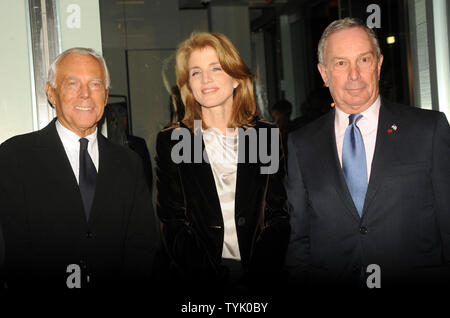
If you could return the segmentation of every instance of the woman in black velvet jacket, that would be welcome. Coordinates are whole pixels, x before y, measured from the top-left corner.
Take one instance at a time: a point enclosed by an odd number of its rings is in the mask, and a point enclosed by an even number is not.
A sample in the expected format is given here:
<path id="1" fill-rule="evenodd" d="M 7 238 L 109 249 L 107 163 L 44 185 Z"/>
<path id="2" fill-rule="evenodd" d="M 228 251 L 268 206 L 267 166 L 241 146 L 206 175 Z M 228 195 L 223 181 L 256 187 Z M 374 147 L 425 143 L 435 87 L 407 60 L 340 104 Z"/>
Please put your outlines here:
<path id="1" fill-rule="evenodd" d="M 197 288 L 204 292 L 211 288 L 239 291 L 270 286 L 280 278 L 290 231 L 286 194 L 282 183 L 285 176 L 285 160 L 280 141 L 278 128 L 269 123 L 258 120 L 251 75 L 233 44 L 221 33 L 196 33 L 182 43 L 177 50 L 176 61 L 177 82 L 187 111 L 182 121 L 160 132 L 157 137 L 156 156 L 157 170 L 157 213 L 160 220 L 164 255 L 159 258 L 159 278 L 162 280 L 164 268 L 170 281 L 178 286 L 185 286 L 187 291 Z"/>

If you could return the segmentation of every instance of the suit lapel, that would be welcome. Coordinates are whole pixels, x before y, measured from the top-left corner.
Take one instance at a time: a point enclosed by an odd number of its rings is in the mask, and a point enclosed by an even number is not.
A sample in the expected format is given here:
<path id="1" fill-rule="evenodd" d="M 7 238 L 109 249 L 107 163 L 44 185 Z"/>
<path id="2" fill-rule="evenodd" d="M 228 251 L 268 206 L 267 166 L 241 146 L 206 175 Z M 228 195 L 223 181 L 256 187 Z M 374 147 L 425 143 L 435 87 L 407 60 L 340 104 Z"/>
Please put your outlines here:
<path id="1" fill-rule="evenodd" d="M 242 215 L 248 212 L 248 205 L 249 199 L 252 195 L 251 190 L 257 188 L 252 185 L 255 181 L 258 174 L 258 170 L 261 166 L 257 163 L 250 163 L 249 159 L 250 153 L 250 147 L 249 142 L 252 141 L 245 142 L 242 138 L 242 134 L 239 134 L 238 141 L 240 146 L 244 141 L 245 143 L 245 149 L 244 153 L 238 153 L 238 159 L 236 179 L 235 200 L 235 217 L 237 218 Z M 258 137 L 257 149 L 259 150 L 259 130 L 255 128 L 248 128 L 251 129 L 256 129 L 256 133 Z M 239 151 L 241 148 L 239 146 Z"/>
<path id="2" fill-rule="evenodd" d="M 347 210 L 352 217 L 359 222 L 360 218 L 352 199 L 345 180 L 339 160 L 336 144 L 335 129 L 334 123 L 335 121 L 335 109 L 329 112 L 329 115 L 323 129 L 317 137 L 321 140 L 316 143 L 318 144 L 321 150 L 320 158 L 322 163 L 320 170 L 324 170 L 324 176 L 330 176 L 334 183 L 335 188 L 340 197 L 347 208 Z M 321 144 L 325 144 L 325 147 L 320 146 Z"/>
<path id="3" fill-rule="evenodd" d="M 209 225 L 213 225 L 218 226 L 223 225 L 223 221 L 221 208 L 217 190 L 211 166 L 208 158 L 208 162 L 206 162 L 203 156 L 201 163 L 194 163 L 194 135 L 191 131 L 191 163 L 184 166 L 190 171 L 189 174 L 197 184 L 197 189 L 199 189 L 200 193 L 198 193 L 204 197 L 204 202 L 208 202 L 209 208 L 207 211 L 199 211 L 203 213 L 204 220 L 208 220 Z M 208 157 L 203 139 L 201 137 L 201 143 L 202 155 L 204 154 L 206 158 Z"/>
<path id="4" fill-rule="evenodd" d="M 205 200 L 210 206 L 210 210 L 205 212 L 204 218 L 216 225 L 223 225 L 223 220 L 221 208 L 217 190 L 211 165 L 203 160 L 201 161 L 203 162 L 185 165 L 190 169 L 190 174 L 196 181 L 198 185 L 198 189 L 202 189 Z M 259 168 L 258 163 L 248 163 L 248 158 L 245 160 L 241 158 L 241 155 L 245 155 L 249 153 L 249 144 L 245 143 L 245 154 L 238 153 L 238 159 L 236 178 L 235 199 L 235 217 L 237 218 L 241 215 L 246 213 L 246 210 L 248 199 L 251 195 L 252 184 L 255 180 L 255 175 Z M 192 133 L 192 161 L 194 154 L 194 136 Z M 203 139 L 202 140 L 202 150 L 207 158 L 207 155 Z M 239 143 L 243 142 L 240 138 Z"/>
<path id="5" fill-rule="evenodd" d="M 42 129 L 37 144 L 40 150 L 36 152 L 44 166 L 55 181 L 55 187 L 58 193 L 63 193 L 68 205 L 75 207 L 84 223 L 91 223 L 105 210 L 102 206 L 102 202 L 107 202 L 110 195 L 110 191 L 113 186 L 114 178 L 121 169 L 119 157 L 115 154 L 114 147 L 113 148 L 102 134 L 98 133 L 99 168 L 95 193 L 89 220 L 86 220 L 79 187 L 63 145 L 57 133 L 55 125 L 56 117 L 48 126 Z"/>
<path id="6" fill-rule="evenodd" d="M 391 129 L 392 124 L 397 123 L 400 118 L 394 114 L 393 110 L 390 104 L 386 102 L 382 99 L 381 104 L 378 125 L 375 149 L 371 169 L 371 173 L 365 200 L 363 218 L 366 213 L 365 213 L 373 200 L 376 193 L 379 188 L 384 177 L 385 172 L 390 161 L 390 155 L 395 153 L 395 132 L 388 133 L 388 129 Z"/>
<path id="7" fill-rule="evenodd" d="M 104 136 L 99 131 L 97 137 L 98 142 L 99 160 L 99 165 L 95 193 L 90 215 L 88 222 L 92 224 L 99 215 L 105 210 L 102 206 L 102 202 L 108 202 L 111 192 L 117 179 L 115 176 L 119 175 L 121 167 L 119 156 L 114 152 L 115 148 L 111 146 Z"/>
<path id="8" fill-rule="evenodd" d="M 55 193 L 62 193 L 67 206 L 76 207 L 74 210 L 80 211 L 79 216 L 81 218 L 85 221 L 85 217 L 80 193 L 77 181 L 61 140 L 58 135 L 55 124 L 56 117 L 52 122 L 40 131 L 36 145 L 39 150 L 35 152 L 36 158 L 39 162 L 39 166 L 46 171 L 45 175 L 48 175 L 47 186 L 53 188 Z"/>

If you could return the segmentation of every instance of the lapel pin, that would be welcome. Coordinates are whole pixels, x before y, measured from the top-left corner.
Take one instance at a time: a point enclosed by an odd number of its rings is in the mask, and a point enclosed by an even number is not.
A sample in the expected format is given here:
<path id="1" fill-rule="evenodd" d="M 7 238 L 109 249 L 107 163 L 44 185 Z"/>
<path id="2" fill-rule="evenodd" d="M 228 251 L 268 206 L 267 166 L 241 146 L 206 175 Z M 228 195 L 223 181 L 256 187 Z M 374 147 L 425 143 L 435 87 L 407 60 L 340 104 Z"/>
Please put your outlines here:
<path id="1" fill-rule="evenodd" d="M 397 131 L 398 127 L 398 126 L 397 124 L 393 124 L 387 131 L 389 133 L 393 133 L 391 132 Z"/>

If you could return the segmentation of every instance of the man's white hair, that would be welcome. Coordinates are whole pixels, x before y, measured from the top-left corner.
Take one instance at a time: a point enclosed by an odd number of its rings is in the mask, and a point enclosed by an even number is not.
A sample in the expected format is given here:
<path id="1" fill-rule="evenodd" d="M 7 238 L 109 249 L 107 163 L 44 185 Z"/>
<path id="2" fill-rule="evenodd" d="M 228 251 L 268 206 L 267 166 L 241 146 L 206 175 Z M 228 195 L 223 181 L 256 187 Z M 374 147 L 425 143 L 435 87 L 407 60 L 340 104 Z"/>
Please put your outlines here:
<path id="1" fill-rule="evenodd" d="M 366 26 L 360 19 L 348 17 L 338 20 L 331 22 L 324 31 L 319 41 L 318 46 L 318 60 L 320 64 L 326 65 L 325 57 L 325 53 L 327 41 L 330 35 L 338 31 L 351 28 L 358 27 L 364 30 L 368 35 L 374 47 L 376 52 L 377 58 L 380 58 L 381 52 L 380 46 L 376 35 L 374 31 Z"/>
<path id="2" fill-rule="evenodd" d="M 103 57 L 93 49 L 89 48 L 78 47 L 74 47 L 67 50 L 58 55 L 55 59 L 50 66 L 48 74 L 48 81 L 53 89 L 57 87 L 56 78 L 57 66 L 60 60 L 66 56 L 73 53 L 79 54 L 90 55 L 99 61 L 103 67 L 105 76 L 105 88 L 108 89 L 110 88 L 110 77 L 108 69 L 105 61 Z"/>

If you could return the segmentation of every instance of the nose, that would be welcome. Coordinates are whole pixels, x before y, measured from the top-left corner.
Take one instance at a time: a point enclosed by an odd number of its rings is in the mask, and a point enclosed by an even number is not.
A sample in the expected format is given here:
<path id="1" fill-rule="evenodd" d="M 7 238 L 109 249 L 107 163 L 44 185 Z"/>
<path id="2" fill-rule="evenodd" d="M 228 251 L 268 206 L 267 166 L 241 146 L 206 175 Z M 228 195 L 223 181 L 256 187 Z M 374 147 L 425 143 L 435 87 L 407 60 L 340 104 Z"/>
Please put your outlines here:
<path id="1" fill-rule="evenodd" d="M 202 72 L 202 83 L 207 83 L 211 81 L 212 77 L 212 76 L 209 71 L 205 71 L 207 72 Z"/>
<path id="2" fill-rule="evenodd" d="M 360 72 L 359 67 L 356 63 L 350 66 L 349 77 L 352 80 L 358 80 L 360 77 Z"/>
<path id="3" fill-rule="evenodd" d="M 90 90 L 88 84 L 86 84 L 82 83 L 80 86 L 80 90 L 79 94 L 81 98 L 88 98 L 90 95 Z"/>

